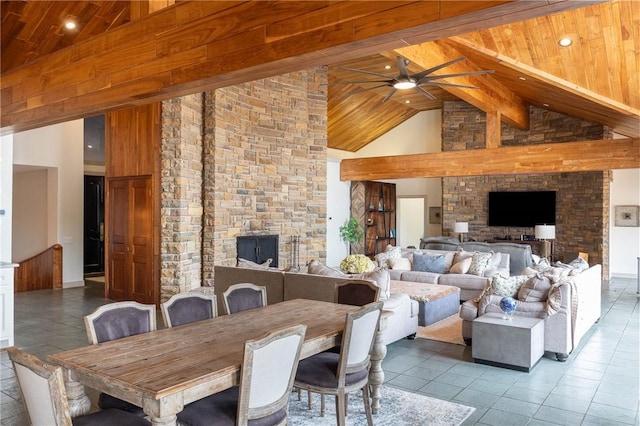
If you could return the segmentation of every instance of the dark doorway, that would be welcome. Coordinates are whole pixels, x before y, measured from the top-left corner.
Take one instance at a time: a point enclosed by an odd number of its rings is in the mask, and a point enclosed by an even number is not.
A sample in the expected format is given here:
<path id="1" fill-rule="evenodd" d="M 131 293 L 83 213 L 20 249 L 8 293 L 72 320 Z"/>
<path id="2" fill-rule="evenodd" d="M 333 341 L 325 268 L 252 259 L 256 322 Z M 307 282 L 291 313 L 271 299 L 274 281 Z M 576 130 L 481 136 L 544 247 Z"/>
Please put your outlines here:
<path id="1" fill-rule="evenodd" d="M 89 276 L 94 275 L 104 275 L 104 176 L 94 176 L 84 175 L 84 274 Z"/>

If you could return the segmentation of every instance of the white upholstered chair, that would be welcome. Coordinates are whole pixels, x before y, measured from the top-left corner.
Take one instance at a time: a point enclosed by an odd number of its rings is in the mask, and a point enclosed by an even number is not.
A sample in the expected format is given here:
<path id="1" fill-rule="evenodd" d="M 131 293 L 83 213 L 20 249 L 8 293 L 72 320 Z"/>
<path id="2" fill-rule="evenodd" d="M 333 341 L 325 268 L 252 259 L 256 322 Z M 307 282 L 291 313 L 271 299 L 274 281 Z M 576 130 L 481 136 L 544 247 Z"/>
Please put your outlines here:
<path id="1" fill-rule="evenodd" d="M 96 344 L 156 330 L 156 310 L 155 305 L 146 305 L 131 301 L 123 301 L 100 306 L 96 311 L 84 317 L 87 334 L 90 344 Z M 103 409 L 114 408 L 134 413 L 138 415 L 144 415 L 142 408 L 104 393 L 100 393 L 98 401 L 99 407 Z"/>
<path id="2" fill-rule="evenodd" d="M 195 426 L 215 424 L 217 426 L 244 426 L 250 423 L 265 426 L 285 425 L 288 421 L 288 404 L 307 326 L 299 325 L 275 331 L 261 338 L 245 342 L 243 364 L 242 362 L 239 385 L 189 404 L 177 415 L 179 423 L 183 425 Z"/>
<path id="3" fill-rule="evenodd" d="M 326 395 L 335 395 L 337 423 L 341 426 L 345 425 L 346 407 L 346 394 L 362 389 L 367 421 L 369 426 L 373 425 L 368 382 L 370 362 L 370 354 L 379 324 L 383 303 L 376 302 L 364 306 L 358 311 L 347 315 L 345 327 L 343 334 L 340 353 L 326 351 L 300 361 L 294 384 L 296 388 Z"/>
<path id="4" fill-rule="evenodd" d="M 257 285 L 250 283 L 238 283 L 230 286 L 223 294 L 223 298 L 225 309 L 227 314 L 231 314 L 251 309 L 267 306 L 267 302 L 266 287 Z"/>
<path id="5" fill-rule="evenodd" d="M 152 424 L 144 418 L 128 412 L 115 409 L 107 409 L 71 419 L 64 381 L 61 367 L 51 365 L 44 362 L 32 355 L 13 347 L 7 349 L 9 357 L 12 362 L 21 393 L 22 398 L 30 424 L 37 426 L 86 426 L 93 425 L 97 426 L 118 425 L 147 426 Z"/>
<path id="6" fill-rule="evenodd" d="M 217 316 L 217 307 L 216 296 L 212 295 L 190 292 L 174 294 L 172 297 L 161 305 L 162 314 L 165 325 L 169 328 L 202 320 L 213 318 Z"/>

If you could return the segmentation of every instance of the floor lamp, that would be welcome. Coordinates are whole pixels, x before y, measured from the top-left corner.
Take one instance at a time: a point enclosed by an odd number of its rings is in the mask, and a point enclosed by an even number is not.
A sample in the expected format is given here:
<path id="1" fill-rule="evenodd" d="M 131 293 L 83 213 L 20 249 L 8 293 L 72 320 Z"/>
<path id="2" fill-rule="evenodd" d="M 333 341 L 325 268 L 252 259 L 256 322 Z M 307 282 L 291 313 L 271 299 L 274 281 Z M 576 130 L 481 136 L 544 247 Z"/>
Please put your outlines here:
<path id="1" fill-rule="evenodd" d="M 549 260 L 552 261 L 553 259 L 553 241 L 555 238 L 555 225 L 536 225 L 534 233 L 535 233 L 535 238 L 539 240 L 543 240 L 545 241 L 550 240 L 550 251 Z"/>
<path id="2" fill-rule="evenodd" d="M 464 234 L 468 233 L 468 222 L 455 222 L 454 225 L 454 233 L 458 233 L 459 235 L 460 242 L 464 242 Z"/>

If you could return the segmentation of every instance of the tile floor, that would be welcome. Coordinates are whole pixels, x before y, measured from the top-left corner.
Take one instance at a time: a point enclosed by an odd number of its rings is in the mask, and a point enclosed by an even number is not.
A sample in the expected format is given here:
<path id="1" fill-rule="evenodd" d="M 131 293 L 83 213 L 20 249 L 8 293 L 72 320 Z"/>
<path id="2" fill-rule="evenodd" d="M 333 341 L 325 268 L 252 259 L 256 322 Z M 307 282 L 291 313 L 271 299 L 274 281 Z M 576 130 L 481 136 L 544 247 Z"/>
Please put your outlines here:
<path id="1" fill-rule="evenodd" d="M 558 363 L 551 355 L 545 356 L 530 374 L 473 363 L 469 347 L 420 339 L 400 341 L 388 346 L 388 353 L 383 365 L 388 385 L 418 393 L 473 406 L 477 409 L 463 425 L 639 425 L 638 413 L 640 389 L 639 370 L 639 306 L 635 279 L 615 278 L 603 289 L 601 321 L 591 329 L 566 363 Z M 82 317 L 108 301 L 102 297 L 101 285 L 92 284 L 85 287 L 58 291 L 44 291 L 15 294 L 15 345 L 42 358 L 51 353 L 88 344 Z M 0 425 L 27 425 L 12 367 L 4 350 L 0 355 Z"/>

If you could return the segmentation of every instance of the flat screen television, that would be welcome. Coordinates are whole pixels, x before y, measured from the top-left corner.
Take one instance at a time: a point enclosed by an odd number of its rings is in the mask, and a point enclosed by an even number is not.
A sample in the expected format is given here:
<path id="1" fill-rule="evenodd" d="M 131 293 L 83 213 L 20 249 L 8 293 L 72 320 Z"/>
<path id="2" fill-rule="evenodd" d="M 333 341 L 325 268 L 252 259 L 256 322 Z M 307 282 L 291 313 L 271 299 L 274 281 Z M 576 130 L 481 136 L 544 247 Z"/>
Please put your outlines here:
<path id="1" fill-rule="evenodd" d="M 489 192 L 488 213 L 488 226 L 519 227 L 533 227 L 540 224 L 555 224 L 556 220 L 556 191 L 496 191 L 494 192 Z"/>

